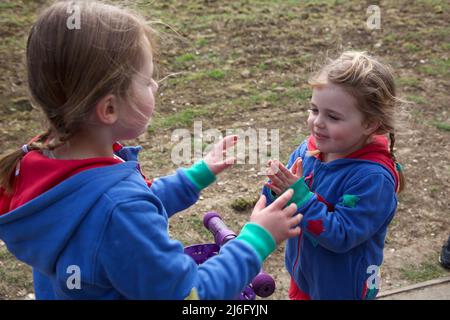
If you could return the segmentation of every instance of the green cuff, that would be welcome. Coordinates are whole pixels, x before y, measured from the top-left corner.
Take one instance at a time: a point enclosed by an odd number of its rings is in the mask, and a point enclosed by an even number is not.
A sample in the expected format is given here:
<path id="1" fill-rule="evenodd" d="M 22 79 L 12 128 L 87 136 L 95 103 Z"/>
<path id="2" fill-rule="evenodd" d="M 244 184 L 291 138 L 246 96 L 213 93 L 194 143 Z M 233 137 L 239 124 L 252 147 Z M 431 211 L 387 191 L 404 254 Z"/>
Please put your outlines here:
<path id="1" fill-rule="evenodd" d="M 216 178 L 207 165 L 204 160 L 200 160 L 192 165 L 190 168 L 183 168 L 184 172 L 189 179 L 198 189 L 200 191 L 208 186 L 214 182 Z"/>
<path id="2" fill-rule="evenodd" d="M 301 178 L 292 185 L 287 189 L 292 189 L 294 190 L 294 194 L 288 203 L 289 206 L 291 203 L 295 203 L 297 206 L 297 208 L 299 208 L 307 202 L 310 198 L 314 196 L 314 193 L 311 192 L 306 184 L 304 180 L 304 178 Z"/>
<path id="3" fill-rule="evenodd" d="M 238 237 L 236 238 L 245 242 L 255 249 L 262 262 L 266 259 L 268 255 L 274 251 L 276 247 L 276 244 L 274 239 L 270 233 L 260 225 L 255 223 L 250 222 L 245 224 L 240 233 Z"/>

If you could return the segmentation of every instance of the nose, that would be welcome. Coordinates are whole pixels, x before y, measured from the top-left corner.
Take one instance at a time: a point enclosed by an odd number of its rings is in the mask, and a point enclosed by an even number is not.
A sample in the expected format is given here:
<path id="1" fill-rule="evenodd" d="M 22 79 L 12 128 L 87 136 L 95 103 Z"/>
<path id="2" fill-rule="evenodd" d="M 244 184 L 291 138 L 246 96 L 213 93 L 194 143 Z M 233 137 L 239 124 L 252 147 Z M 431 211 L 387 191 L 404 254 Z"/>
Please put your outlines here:
<path id="1" fill-rule="evenodd" d="M 319 128 L 324 128 L 325 122 L 324 124 L 323 118 L 320 114 L 316 116 L 313 122 L 314 126 L 318 127 Z"/>

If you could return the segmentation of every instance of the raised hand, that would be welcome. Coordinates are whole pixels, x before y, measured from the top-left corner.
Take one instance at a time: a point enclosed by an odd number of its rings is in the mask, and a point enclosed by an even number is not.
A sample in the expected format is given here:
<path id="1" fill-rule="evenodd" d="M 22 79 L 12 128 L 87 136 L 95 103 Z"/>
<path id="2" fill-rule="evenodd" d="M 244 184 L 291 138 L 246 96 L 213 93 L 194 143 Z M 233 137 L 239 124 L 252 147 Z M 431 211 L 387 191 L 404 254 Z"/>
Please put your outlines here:
<path id="1" fill-rule="evenodd" d="M 225 137 L 213 146 L 208 154 L 203 159 L 211 171 L 216 175 L 218 174 L 227 168 L 231 166 L 236 162 L 236 158 L 234 157 L 227 158 L 227 152 L 230 147 L 234 147 L 237 141 L 238 135 L 230 135 Z"/>
<path id="2" fill-rule="evenodd" d="M 295 162 L 292 167 L 290 171 L 281 163 L 277 160 L 269 160 L 268 163 L 269 168 L 267 170 L 267 174 L 270 181 L 264 185 L 266 186 L 278 195 L 282 194 L 282 193 L 296 182 L 303 174 L 302 160 L 299 156 Z"/>
<path id="3" fill-rule="evenodd" d="M 277 245 L 283 241 L 291 237 L 298 236 L 300 233 L 300 229 L 299 224 L 303 216 L 300 214 L 294 215 L 297 211 L 297 206 L 293 202 L 290 206 L 285 207 L 288 202 L 291 198 L 293 194 L 293 190 L 288 190 L 270 205 L 266 208 L 266 199 L 264 195 L 262 195 L 256 204 L 249 220 L 260 225 L 270 232 L 274 239 Z"/>

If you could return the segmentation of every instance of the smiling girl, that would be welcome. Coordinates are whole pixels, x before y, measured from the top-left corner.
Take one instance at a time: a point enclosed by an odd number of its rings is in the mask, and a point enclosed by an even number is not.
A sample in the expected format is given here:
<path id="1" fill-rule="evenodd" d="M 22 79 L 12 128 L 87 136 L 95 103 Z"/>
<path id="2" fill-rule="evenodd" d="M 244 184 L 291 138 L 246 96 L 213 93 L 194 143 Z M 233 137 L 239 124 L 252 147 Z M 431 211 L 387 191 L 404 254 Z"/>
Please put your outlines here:
<path id="1" fill-rule="evenodd" d="M 308 125 L 311 134 L 291 155 L 287 168 L 277 161 L 269 161 L 269 180 L 262 192 L 271 202 L 288 189 L 293 189 L 295 193 L 291 201 L 297 204 L 298 212 L 304 215 L 300 225 L 303 233 L 287 241 L 285 261 L 287 269 L 291 276 L 290 299 L 373 299 L 378 292 L 380 281 L 379 271 L 383 260 L 383 248 L 388 225 L 393 219 L 397 206 L 397 193 L 404 188 L 403 174 L 394 154 L 395 141 L 393 112 L 397 101 L 394 80 L 389 67 L 363 52 L 344 52 L 341 56 L 324 67 L 309 81 L 313 89 Z M 389 135 L 390 143 L 384 135 Z"/>

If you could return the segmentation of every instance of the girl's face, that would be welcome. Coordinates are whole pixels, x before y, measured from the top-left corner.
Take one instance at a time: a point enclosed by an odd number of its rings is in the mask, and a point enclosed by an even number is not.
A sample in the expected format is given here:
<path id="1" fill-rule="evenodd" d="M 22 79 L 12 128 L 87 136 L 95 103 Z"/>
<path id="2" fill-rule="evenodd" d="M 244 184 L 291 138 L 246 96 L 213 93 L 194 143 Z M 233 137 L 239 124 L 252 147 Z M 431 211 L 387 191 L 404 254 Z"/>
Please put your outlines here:
<path id="1" fill-rule="evenodd" d="M 126 136 L 121 139 L 134 139 L 146 131 L 155 107 L 155 95 L 158 89 L 158 85 L 153 78 L 153 65 L 152 56 L 149 54 L 144 65 L 134 78 L 130 89 L 131 91 L 131 98 L 122 112 L 121 121 Z"/>
<path id="2" fill-rule="evenodd" d="M 317 147 L 324 156 L 325 161 L 329 161 L 344 157 L 365 145 L 368 138 L 374 130 L 372 127 L 365 124 L 363 114 L 357 109 L 357 100 L 340 86 L 330 83 L 328 83 L 320 87 L 314 87 L 312 96 L 310 113 L 308 119 L 308 126 L 315 140 Z"/>

